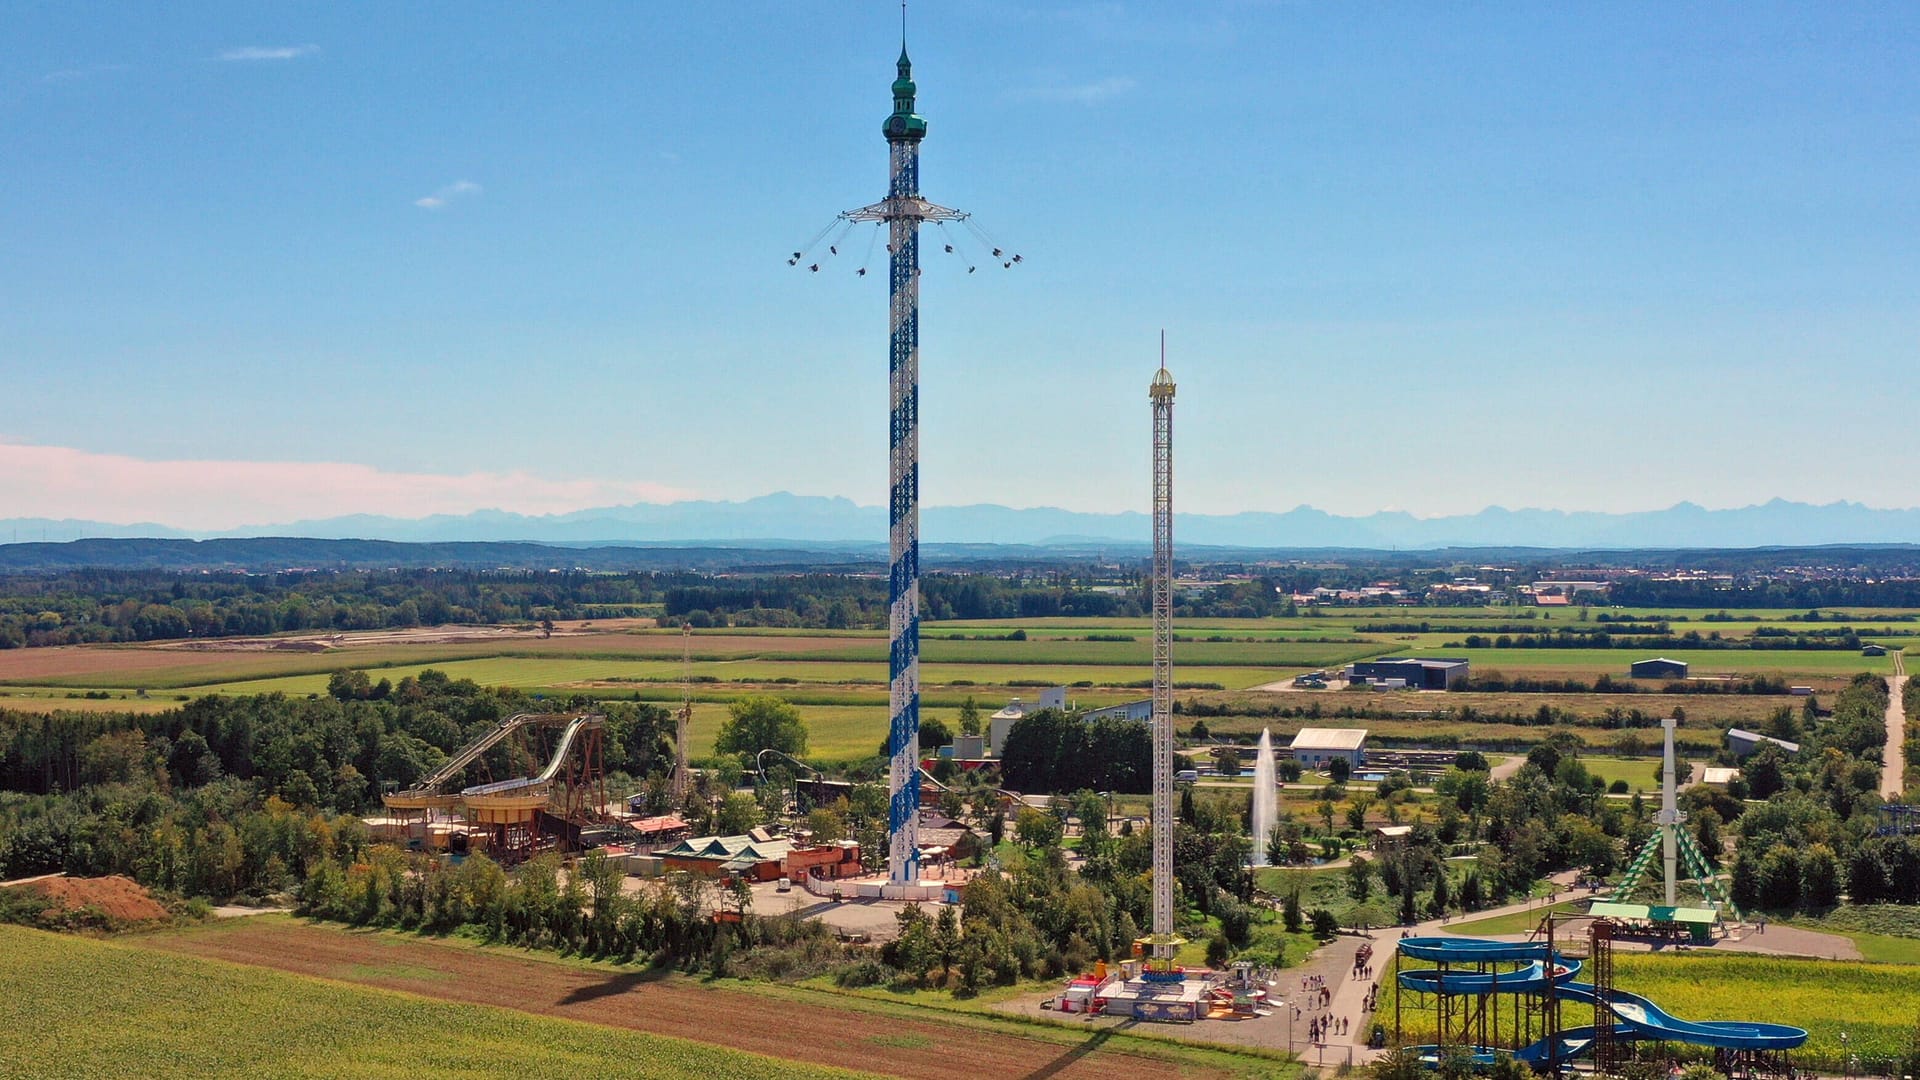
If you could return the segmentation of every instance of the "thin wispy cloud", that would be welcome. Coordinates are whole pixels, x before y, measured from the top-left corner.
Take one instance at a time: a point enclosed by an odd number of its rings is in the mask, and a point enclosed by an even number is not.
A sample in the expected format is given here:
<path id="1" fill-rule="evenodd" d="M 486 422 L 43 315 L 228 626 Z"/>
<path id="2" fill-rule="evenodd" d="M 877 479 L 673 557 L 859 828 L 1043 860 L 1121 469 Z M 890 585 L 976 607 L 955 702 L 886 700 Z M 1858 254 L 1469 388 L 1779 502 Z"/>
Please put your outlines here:
<path id="1" fill-rule="evenodd" d="M 442 187 L 431 194 L 414 200 L 414 205 L 424 209 L 437 211 L 444 208 L 452 201 L 479 195 L 483 189 L 478 183 L 462 179 Z"/>
<path id="2" fill-rule="evenodd" d="M 634 502 L 670 502 L 690 497 L 688 492 L 651 482 L 584 478 L 557 479 L 523 470 L 437 474 L 395 471 L 361 463 L 206 460 L 148 460 L 65 447 L 0 442 L 0 503 L 9 514 L 122 522 L 157 521 L 177 527 L 219 529 L 251 524 L 365 513 L 410 517 L 499 509 L 528 514 L 550 514 Z"/>
<path id="3" fill-rule="evenodd" d="M 219 60 L 233 62 L 287 61 L 317 54 L 321 50 L 314 43 L 288 46 L 245 46 L 224 50 L 219 55 Z"/>
<path id="4" fill-rule="evenodd" d="M 129 70 L 129 66 L 124 64 L 109 64 L 103 63 L 49 72 L 40 78 L 43 83 L 58 83 L 82 80 Z"/>
<path id="5" fill-rule="evenodd" d="M 1088 105 L 1100 104 L 1131 92 L 1136 86 L 1134 79 L 1123 77 L 1111 77 L 1083 83 L 1065 83 L 1034 86 L 1012 92 L 1011 96 L 1017 100 Z"/>

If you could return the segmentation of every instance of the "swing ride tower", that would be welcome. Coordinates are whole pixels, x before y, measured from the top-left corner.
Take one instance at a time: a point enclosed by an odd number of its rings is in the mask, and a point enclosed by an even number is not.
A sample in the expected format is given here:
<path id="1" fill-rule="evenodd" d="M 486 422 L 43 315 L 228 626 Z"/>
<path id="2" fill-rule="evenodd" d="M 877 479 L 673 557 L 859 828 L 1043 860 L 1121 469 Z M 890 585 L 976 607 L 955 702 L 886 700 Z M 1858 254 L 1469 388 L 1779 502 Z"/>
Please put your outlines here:
<path id="1" fill-rule="evenodd" d="M 881 129 L 889 148 L 889 183 L 884 200 L 840 213 L 811 241 L 785 261 L 818 274 L 858 224 L 875 226 L 869 244 L 885 231 L 889 266 L 889 650 L 889 725 L 886 746 L 889 762 L 889 889 L 903 889 L 917 883 L 919 871 L 918 828 L 920 801 L 919 758 L 920 695 L 919 690 L 919 329 L 920 227 L 925 224 L 940 228 L 944 241 L 939 247 L 973 274 L 981 261 L 964 249 L 969 243 L 946 230 L 949 223 L 963 226 L 1003 269 L 1010 270 L 1023 262 L 1022 255 L 1002 250 L 966 212 L 931 203 L 919 191 L 919 151 L 928 123 L 915 112 L 917 90 L 905 44 L 903 4 L 902 46 L 892 87 L 893 108 Z M 868 269 L 864 259 L 854 274 L 865 278 Z M 813 254 L 824 243 L 826 259 Z"/>
<path id="2" fill-rule="evenodd" d="M 881 127 L 889 148 L 890 169 L 887 199 L 840 215 L 846 222 L 879 222 L 887 228 L 889 260 L 889 707 L 889 884 L 900 886 L 916 884 L 919 871 L 918 831 L 920 799 L 919 768 L 919 502 L 918 461 L 919 227 L 926 222 L 964 221 L 966 214 L 927 202 L 919 193 L 919 147 L 926 134 L 927 122 L 915 113 L 916 90 L 904 41 L 892 86 L 893 108 Z"/>

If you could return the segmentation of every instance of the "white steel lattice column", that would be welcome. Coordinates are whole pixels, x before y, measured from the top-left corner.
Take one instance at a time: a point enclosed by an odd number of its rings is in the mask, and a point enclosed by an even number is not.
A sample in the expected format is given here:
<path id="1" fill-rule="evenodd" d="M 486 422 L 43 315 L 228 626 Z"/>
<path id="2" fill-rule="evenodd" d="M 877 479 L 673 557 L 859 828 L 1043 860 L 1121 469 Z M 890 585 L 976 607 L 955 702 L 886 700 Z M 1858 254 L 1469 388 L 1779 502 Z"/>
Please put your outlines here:
<path id="1" fill-rule="evenodd" d="M 1172 413 L 1176 386 L 1164 365 L 1164 360 L 1150 387 L 1153 419 L 1153 545 L 1151 597 L 1153 628 L 1152 740 L 1153 746 L 1153 814 L 1152 837 L 1153 911 L 1148 964 L 1149 972 L 1171 977 L 1179 941 L 1174 935 L 1173 886 L 1173 833 L 1174 829 L 1172 697 Z"/>

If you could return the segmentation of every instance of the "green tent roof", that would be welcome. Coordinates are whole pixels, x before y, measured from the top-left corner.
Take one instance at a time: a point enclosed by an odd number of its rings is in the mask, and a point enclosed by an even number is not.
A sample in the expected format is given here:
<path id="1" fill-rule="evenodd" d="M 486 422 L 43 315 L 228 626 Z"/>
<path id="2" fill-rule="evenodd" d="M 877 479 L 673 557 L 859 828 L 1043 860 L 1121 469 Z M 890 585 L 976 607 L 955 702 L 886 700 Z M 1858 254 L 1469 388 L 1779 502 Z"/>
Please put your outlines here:
<path id="1" fill-rule="evenodd" d="M 1712 924 L 1720 921 L 1720 914 L 1712 909 L 1655 906 L 1608 902 L 1594 902 L 1589 913 L 1594 916 L 1649 921 L 1661 923 L 1696 924 Z"/>

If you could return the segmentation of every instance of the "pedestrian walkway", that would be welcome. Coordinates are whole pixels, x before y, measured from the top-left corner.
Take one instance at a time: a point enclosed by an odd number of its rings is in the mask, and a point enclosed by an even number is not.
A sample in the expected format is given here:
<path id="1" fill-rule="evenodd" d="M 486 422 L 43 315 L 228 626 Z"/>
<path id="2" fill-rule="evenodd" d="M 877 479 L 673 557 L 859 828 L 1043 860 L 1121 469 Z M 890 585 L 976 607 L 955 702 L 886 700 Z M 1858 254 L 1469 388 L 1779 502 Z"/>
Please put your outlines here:
<path id="1" fill-rule="evenodd" d="M 1455 920 L 1450 916 L 1443 919 L 1430 919 L 1410 927 L 1392 927 L 1371 932 L 1369 936 L 1374 945 L 1371 963 L 1374 975 L 1367 979 L 1346 979 L 1336 994 L 1331 1011 L 1336 1015 L 1355 1016 L 1347 1035 L 1328 1048 L 1327 1063 L 1331 1065 L 1351 1061 L 1354 1065 L 1364 1064 L 1382 1056 L 1382 1052 L 1368 1049 L 1367 1043 L 1375 1023 L 1385 1023 L 1389 1040 L 1393 1035 L 1390 1014 L 1382 1020 L 1362 1009 L 1369 991 L 1387 977 L 1401 937 L 1421 937 L 1444 933 Z M 1472 913 L 1472 920 L 1525 912 L 1544 905 L 1538 900 L 1529 900 Z M 1564 871 L 1547 879 L 1558 889 L 1572 890 L 1578 871 Z"/>

